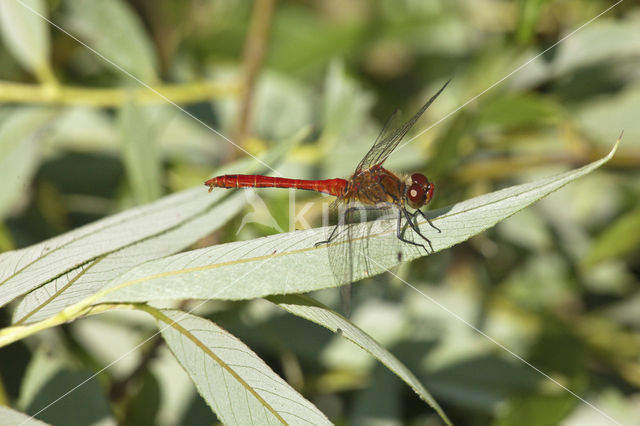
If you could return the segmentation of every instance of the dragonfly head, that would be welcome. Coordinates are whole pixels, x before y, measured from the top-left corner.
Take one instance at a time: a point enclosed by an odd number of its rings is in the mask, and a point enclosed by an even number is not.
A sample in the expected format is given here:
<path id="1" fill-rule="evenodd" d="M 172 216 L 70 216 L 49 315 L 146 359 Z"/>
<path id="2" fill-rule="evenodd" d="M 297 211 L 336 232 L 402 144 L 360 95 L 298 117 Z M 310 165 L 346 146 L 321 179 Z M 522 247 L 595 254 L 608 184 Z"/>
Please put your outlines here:
<path id="1" fill-rule="evenodd" d="M 415 173 L 411 175 L 406 195 L 409 204 L 412 208 L 419 209 L 430 201 L 436 186 L 428 180 L 423 174 Z"/>

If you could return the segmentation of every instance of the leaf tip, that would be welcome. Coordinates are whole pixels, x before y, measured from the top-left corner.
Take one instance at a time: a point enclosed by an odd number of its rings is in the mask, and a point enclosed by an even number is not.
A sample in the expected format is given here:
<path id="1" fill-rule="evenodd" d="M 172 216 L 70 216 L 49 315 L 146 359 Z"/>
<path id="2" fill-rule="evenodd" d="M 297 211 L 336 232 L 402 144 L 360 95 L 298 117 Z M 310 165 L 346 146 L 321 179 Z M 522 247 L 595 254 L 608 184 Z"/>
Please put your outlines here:
<path id="1" fill-rule="evenodd" d="M 623 129 L 617 139 L 612 149 L 606 157 L 607 160 L 611 159 L 616 152 L 621 141 L 624 133 L 624 129 Z"/>

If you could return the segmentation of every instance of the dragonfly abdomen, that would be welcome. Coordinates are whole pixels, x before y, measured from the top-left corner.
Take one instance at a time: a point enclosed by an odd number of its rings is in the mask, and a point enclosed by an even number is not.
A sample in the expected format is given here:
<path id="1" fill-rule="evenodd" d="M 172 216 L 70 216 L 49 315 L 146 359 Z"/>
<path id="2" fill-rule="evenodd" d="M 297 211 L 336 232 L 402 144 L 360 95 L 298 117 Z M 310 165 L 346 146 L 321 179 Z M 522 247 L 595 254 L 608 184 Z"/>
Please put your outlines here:
<path id="1" fill-rule="evenodd" d="M 329 194 L 335 196 L 341 196 L 348 181 L 338 178 L 334 179 L 316 180 L 293 179 L 258 175 L 224 175 L 215 177 L 205 182 L 211 192 L 214 187 L 223 188 L 289 188 L 307 190 Z"/>

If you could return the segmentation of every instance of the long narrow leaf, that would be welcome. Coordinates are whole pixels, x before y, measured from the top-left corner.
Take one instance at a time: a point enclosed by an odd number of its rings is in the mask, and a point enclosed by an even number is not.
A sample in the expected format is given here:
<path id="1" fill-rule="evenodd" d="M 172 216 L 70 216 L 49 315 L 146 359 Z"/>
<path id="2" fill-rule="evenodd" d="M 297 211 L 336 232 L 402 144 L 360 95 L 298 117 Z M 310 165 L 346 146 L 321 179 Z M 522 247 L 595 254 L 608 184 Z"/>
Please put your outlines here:
<path id="1" fill-rule="evenodd" d="M 177 359 L 195 383 L 200 393 L 225 425 L 271 424 L 297 424 L 314 425 L 331 424 L 327 418 L 311 403 L 305 399 L 273 371 L 249 348 L 236 338 L 210 321 L 180 311 L 162 310 L 162 316 L 157 316 L 162 335 Z"/>
<path id="2" fill-rule="evenodd" d="M 40 145 L 43 138 L 47 134 L 45 127 L 54 120 L 56 115 L 54 111 L 43 108 L 29 108 L 12 108 L 7 111 L 7 116 L 0 125 L 0 219 L 6 217 L 15 206 L 18 200 L 24 196 L 25 189 L 38 168 Z"/>
<path id="3" fill-rule="evenodd" d="M 13 425 L 36 426 L 47 426 L 48 423 L 43 422 L 32 417 L 28 415 L 4 406 L 0 406 L 0 424 L 5 425 Z"/>
<path id="4" fill-rule="evenodd" d="M 49 281 L 100 256 L 108 254 L 133 243 L 153 236 L 165 230 L 177 226 L 189 218 L 204 211 L 211 204 L 198 195 L 202 192 L 191 189 L 164 198 L 154 203 L 126 211 L 120 214 L 90 224 L 56 238 L 19 251 L 7 253 L 0 257 L 0 306 L 17 297 Z"/>
<path id="5" fill-rule="evenodd" d="M 287 295 L 285 296 L 272 296 L 267 299 L 293 314 L 299 316 L 322 326 L 334 332 L 340 331 L 343 337 L 351 341 L 372 355 L 397 375 L 415 391 L 418 396 L 431 406 L 448 425 L 452 424 L 442 409 L 431 395 L 411 372 L 394 356 L 379 344 L 365 332 L 343 317 L 309 297 L 301 295 Z"/>
<path id="6" fill-rule="evenodd" d="M 156 143 L 157 135 L 153 132 L 157 127 L 151 118 L 151 109 L 158 113 L 162 107 L 142 106 L 130 100 L 120 108 L 118 117 L 122 158 L 125 166 L 128 181 L 135 199 L 140 203 L 150 202 L 160 197 L 162 185 L 161 157 Z"/>
<path id="7" fill-rule="evenodd" d="M 90 2 L 74 1 L 68 2 L 69 12 L 68 27 L 83 40 L 88 41 L 91 47 L 109 60 L 123 68 L 148 84 L 153 84 L 157 79 L 157 59 L 152 42 L 144 28 L 143 24 L 130 5 L 122 0 L 94 0 Z"/>
<path id="8" fill-rule="evenodd" d="M 223 192 L 208 195 L 204 187 L 198 187 L 167 196 L 153 203 L 126 211 L 82 227 L 57 237 L 27 248 L 6 253 L 0 255 L 0 306 L 22 295 L 97 259 L 150 238 L 158 238 L 165 233 L 184 225 L 193 218 L 205 213 L 224 197 L 231 195 Z M 268 153 L 263 160 L 266 164 L 274 163 L 298 141 L 303 137 L 301 133 Z M 244 161 L 236 168 L 247 168 L 248 161 Z M 207 229 L 203 227 L 199 236 L 206 236 Z"/>
<path id="9" fill-rule="evenodd" d="M 48 14 L 46 1 L 42 0 L 22 0 L 20 1 L 3 1 L 0 5 L 0 29 L 6 46 L 13 55 L 24 67 L 44 80 L 48 79 L 51 74 L 49 62 L 50 44 L 49 25 L 46 20 Z"/>
<path id="10" fill-rule="evenodd" d="M 204 235 L 213 232 L 238 213 L 245 206 L 245 200 L 242 194 L 235 194 L 213 208 L 156 237 L 146 239 L 96 259 L 79 267 L 32 291 L 26 295 L 15 310 L 13 316 L 13 324 L 28 324 L 47 318 L 101 290 L 108 282 L 135 266 L 150 260 L 160 258 L 177 252 L 194 243 Z"/>
<path id="11" fill-rule="evenodd" d="M 169 299 L 190 298 L 247 299 L 271 295 L 307 292 L 348 283 L 334 278 L 329 265 L 326 245 L 314 247 L 315 243 L 326 238 L 327 228 L 285 233 L 243 242 L 235 242 L 192 251 L 146 263 L 122 275 L 94 301 L 144 302 L 154 299 Z M 426 222 L 421 225 L 422 232 L 429 236 L 436 252 L 464 241 L 485 230 L 559 188 L 599 167 L 611 158 L 617 149 L 617 144 L 606 157 L 578 169 L 477 197 L 434 212 L 431 220 L 442 232 L 437 234 Z M 386 231 L 376 233 L 375 226 L 367 242 L 371 252 L 369 265 L 356 264 L 353 277 L 357 280 L 389 269 L 401 262 L 424 256 L 425 252 L 407 244 L 401 245 L 401 253 L 376 259 L 376 252 L 384 252 L 387 245 L 396 238 L 394 227 L 380 227 Z"/>

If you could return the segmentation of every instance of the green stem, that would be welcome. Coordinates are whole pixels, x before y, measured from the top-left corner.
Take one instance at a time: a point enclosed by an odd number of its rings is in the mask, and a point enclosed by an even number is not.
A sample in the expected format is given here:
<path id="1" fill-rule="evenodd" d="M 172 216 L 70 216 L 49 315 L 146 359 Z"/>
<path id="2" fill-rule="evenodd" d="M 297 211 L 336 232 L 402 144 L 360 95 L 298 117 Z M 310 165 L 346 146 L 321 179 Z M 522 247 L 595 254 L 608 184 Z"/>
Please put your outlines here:
<path id="1" fill-rule="evenodd" d="M 272 19 L 275 0 L 257 0 L 254 5 L 250 28 L 247 37 L 244 48 L 243 71 L 243 81 L 239 112 L 239 118 L 232 139 L 242 146 L 249 132 L 250 115 L 253 98 L 256 79 L 262 65 L 267 47 L 268 35 Z"/>
<path id="2" fill-rule="evenodd" d="M 85 105 L 97 107 L 117 107 L 130 100 L 140 104 L 159 103 L 166 103 L 166 98 L 177 104 L 186 104 L 200 102 L 215 98 L 234 96 L 240 93 L 242 87 L 237 83 L 200 82 L 177 85 L 161 85 L 150 88 L 88 88 L 47 84 L 39 85 L 0 81 L 0 102 L 12 102 L 46 104 L 75 105 Z"/>
<path id="3" fill-rule="evenodd" d="M 128 303 L 108 303 L 91 306 L 89 300 L 68 307 L 56 315 L 47 319 L 32 324 L 11 326 L 0 330 L 0 347 L 2 347 L 32 335 L 36 333 L 77 319 L 83 316 L 94 315 L 115 309 L 124 309 L 139 310 L 150 313 L 154 318 L 163 320 L 165 318 L 159 311 L 144 304 Z"/>
<path id="4" fill-rule="evenodd" d="M 72 306 L 66 309 L 54 316 L 49 318 L 32 324 L 11 326 L 0 330 L 0 347 L 2 347 L 27 337 L 43 330 L 54 327 L 77 318 L 87 313 L 92 308 L 84 304 L 80 306 Z"/>

